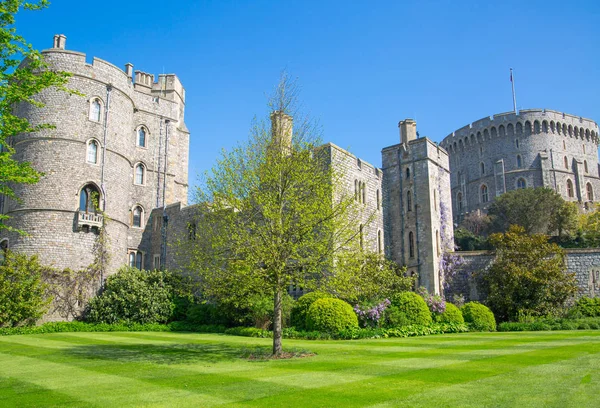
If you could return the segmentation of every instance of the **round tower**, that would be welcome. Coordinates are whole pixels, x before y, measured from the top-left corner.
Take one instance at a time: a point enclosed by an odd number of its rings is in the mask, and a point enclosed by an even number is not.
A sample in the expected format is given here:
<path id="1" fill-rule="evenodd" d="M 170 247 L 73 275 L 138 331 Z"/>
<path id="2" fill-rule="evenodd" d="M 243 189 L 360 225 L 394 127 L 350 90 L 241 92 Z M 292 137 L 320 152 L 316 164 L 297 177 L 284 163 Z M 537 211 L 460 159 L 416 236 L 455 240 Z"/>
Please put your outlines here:
<path id="1" fill-rule="evenodd" d="M 598 165 L 598 124 L 590 119 L 545 109 L 530 109 L 496 115 L 484 118 L 455 131 L 442 141 L 441 145 L 450 155 L 452 199 L 455 222 L 459 222 L 469 212 L 487 209 L 495 197 L 514 189 L 530 187 L 546 187 L 554 189 L 566 200 L 583 203 L 596 202 L 600 193 L 600 169 Z"/>
<path id="2" fill-rule="evenodd" d="M 187 177 L 189 134 L 183 121 L 185 93 L 176 75 L 162 75 L 154 82 L 154 76 L 137 71 L 133 79 L 133 66 L 127 63 L 125 71 L 97 57 L 87 64 L 85 54 L 65 49 L 66 37 L 62 35 L 54 37 L 54 47 L 42 52 L 49 69 L 72 73 L 67 87 L 76 92 L 71 94 L 54 89 L 46 89 L 36 97 L 44 107 L 22 104 L 16 107 L 17 115 L 26 118 L 32 125 L 51 124 L 53 128 L 15 137 L 12 143 L 16 151 L 14 159 L 31 162 L 34 168 L 44 174 L 35 185 L 15 185 L 15 191 L 20 201 L 5 201 L 3 212 L 9 216 L 8 225 L 27 232 L 26 236 L 2 231 L 0 238 L 12 249 L 39 256 L 42 263 L 60 268 L 82 269 L 93 261 L 93 249 L 99 229 L 105 228 L 110 241 L 111 264 L 108 271 L 113 272 L 123 264 L 132 263 L 141 267 L 152 268 L 152 254 L 143 253 L 149 215 L 154 207 L 179 201 L 185 205 L 187 201 Z"/>

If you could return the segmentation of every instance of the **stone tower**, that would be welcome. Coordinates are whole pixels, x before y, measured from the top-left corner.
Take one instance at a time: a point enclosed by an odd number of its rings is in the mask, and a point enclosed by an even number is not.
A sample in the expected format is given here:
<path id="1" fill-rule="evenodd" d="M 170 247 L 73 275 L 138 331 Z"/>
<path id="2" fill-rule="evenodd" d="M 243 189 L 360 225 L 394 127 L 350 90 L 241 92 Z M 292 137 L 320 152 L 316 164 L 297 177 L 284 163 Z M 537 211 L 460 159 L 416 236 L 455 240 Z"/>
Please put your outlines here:
<path id="1" fill-rule="evenodd" d="M 408 274 L 418 276 L 417 286 L 424 286 L 431 293 L 441 294 L 443 285 L 443 277 L 440 272 L 443 254 L 453 250 L 453 235 L 449 164 L 447 152 L 429 139 L 417 137 L 416 122 L 410 118 L 399 123 L 400 139 L 401 143 L 382 149 L 384 230 L 386 247 L 386 256 L 401 265 L 406 265 Z"/>
<path id="2" fill-rule="evenodd" d="M 96 57 L 89 64 L 85 54 L 65 49 L 66 37 L 58 34 L 54 39 L 53 48 L 41 52 L 50 69 L 71 73 L 67 87 L 80 93 L 71 95 L 52 88 L 46 89 L 35 97 L 44 107 L 27 104 L 16 105 L 16 114 L 27 119 L 33 126 L 49 122 L 54 128 L 19 135 L 12 140 L 16 160 L 29 161 L 36 170 L 44 173 L 37 185 L 15 185 L 15 193 L 22 200 L 2 202 L 1 212 L 10 216 L 7 225 L 26 231 L 27 237 L 3 229 L 0 241 L 16 251 L 38 255 L 42 263 L 60 268 L 81 269 L 93 262 L 93 248 L 99 228 L 105 228 L 110 241 L 111 262 L 109 274 L 125 264 L 151 269 L 155 260 L 143 247 L 152 226 L 148 221 L 152 208 L 176 202 L 187 203 L 189 133 L 184 122 L 185 90 L 175 74 L 161 74 L 156 82 L 154 75 L 134 70 L 130 63 L 123 70 Z"/>

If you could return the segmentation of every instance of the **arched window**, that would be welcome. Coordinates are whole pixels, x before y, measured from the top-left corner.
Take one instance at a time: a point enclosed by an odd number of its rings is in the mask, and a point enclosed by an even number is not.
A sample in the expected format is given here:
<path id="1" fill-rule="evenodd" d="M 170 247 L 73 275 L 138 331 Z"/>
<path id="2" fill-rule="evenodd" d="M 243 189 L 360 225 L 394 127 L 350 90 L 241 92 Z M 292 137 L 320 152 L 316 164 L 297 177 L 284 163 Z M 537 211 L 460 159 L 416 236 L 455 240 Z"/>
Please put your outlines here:
<path id="1" fill-rule="evenodd" d="M 544 133 L 548 133 L 548 123 L 545 119 L 542 123 L 542 132 Z"/>
<path id="2" fill-rule="evenodd" d="M 523 125 L 519 122 L 517 122 L 516 127 L 516 133 L 517 135 L 521 135 L 523 132 Z"/>
<path id="3" fill-rule="evenodd" d="M 137 132 L 137 146 L 142 147 L 146 147 L 146 139 L 147 133 L 144 127 L 140 127 Z"/>
<path id="4" fill-rule="evenodd" d="M 562 134 L 562 126 L 560 122 L 557 122 L 556 127 L 557 125 L 557 132 L 559 135 Z"/>
<path id="5" fill-rule="evenodd" d="M 143 216 L 144 212 L 142 207 L 138 205 L 133 208 L 132 215 L 132 226 L 134 227 L 141 228 L 143 225 Z"/>
<path id="6" fill-rule="evenodd" d="M 485 184 L 483 185 L 482 185 L 480 189 L 480 193 L 481 203 L 487 203 L 488 201 L 488 188 Z"/>
<path id="7" fill-rule="evenodd" d="M 462 192 L 458 192 L 457 197 L 457 207 L 458 211 L 462 211 L 463 205 L 463 199 Z"/>
<path id="8" fill-rule="evenodd" d="M 8 238 L 6 238 L 0 241 L 0 265 L 4 263 L 4 260 L 6 256 L 6 254 L 9 248 L 9 242 Z"/>
<path id="9" fill-rule="evenodd" d="M 135 250 L 131 250 L 130 252 L 129 250 L 129 265 L 130 267 L 134 267 L 141 270 L 143 267 L 143 253 L 140 251 Z"/>
<path id="10" fill-rule="evenodd" d="M 409 256 L 410 258 L 414 258 L 415 254 L 414 239 L 414 235 L 412 231 L 410 232 L 409 233 Z"/>
<path id="11" fill-rule="evenodd" d="M 102 106 L 101 102 L 99 98 L 93 98 L 90 102 L 89 119 L 96 122 L 100 122 L 101 120 L 101 116 Z"/>
<path id="12" fill-rule="evenodd" d="M 565 169 L 568 169 L 569 168 L 568 164 L 568 160 L 566 156 L 564 158 L 564 165 Z"/>
<path id="13" fill-rule="evenodd" d="M 87 161 L 88 163 L 97 164 L 98 158 L 98 142 L 92 139 L 88 142 L 87 149 Z"/>
<path id="14" fill-rule="evenodd" d="M 138 163 L 135 167 L 135 184 L 139 185 L 143 185 L 145 182 L 145 168 L 143 164 L 142 163 Z"/>
<path id="15" fill-rule="evenodd" d="M 499 133 L 500 137 L 504 137 L 506 134 L 506 133 L 504 125 L 500 125 L 499 128 Z"/>
<path id="16" fill-rule="evenodd" d="M 517 155 L 517 168 L 522 168 L 522 159 L 520 155 Z"/>
<path id="17" fill-rule="evenodd" d="M 584 160 L 584 172 L 587 173 L 588 173 L 588 165 L 587 160 Z"/>
<path id="18" fill-rule="evenodd" d="M 361 223 L 359 227 L 359 232 L 360 248 L 361 250 L 364 249 L 364 241 L 363 230 L 363 226 Z"/>
<path id="19" fill-rule="evenodd" d="M 377 235 L 377 239 L 378 239 L 377 243 L 378 253 L 381 254 L 383 253 L 382 237 L 382 233 L 381 230 L 378 230 Z"/>
<path id="20" fill-rule="evenodd" d="M 362 185 L 362 203 L 365 204 L 366 204 L 366 183 L 363 182 Z"/>
<path id="21" fill-rule="evenodd" d="M 98 189 L 92 184 L 87 184 L 81 189 L 80 194 L 80 199 L 79 210 L 86 212 L 96 212 L 96 210 L 99 206 L 100 195 Z"/>
<path id="22" fill-rule="evenodd" d="M 412 199 L 411 192 L 409 189 L 406 194 L 406 198 L 407 212 L 413 211 L 412 210 Z"/>
<path id="23" fill-rule="evenodd" d="M 406 169 L 406 179 L 409 179 L 410 177 L 410 169 L 408 166 Z"/>
<path id="24" fill-rule="evenodd" d="M 569 178 L 567 181 L 567 194 L 569 198 L 573 198 L 574 196 L 573 184 L 571 180 Z"/>
<path id="25" fill-rule="evenodd" d="M 485 165 L 482 161 L 480 164 L 480 169 L 481 175 L 485 175 Z"/>
<path id="26" fill-rule="evenodd" d="M 587 183 L 586 185 L 587 199 L 589 201 L 594 201 L 593 189 L 591 183 Z"/>
<path id="27" fill-rule="evenodd" d="M 526 180 L 523 178 L 519 178 L 517 182 L 517 188 L 520 189 L 525 189 L 526 187 Z"/>

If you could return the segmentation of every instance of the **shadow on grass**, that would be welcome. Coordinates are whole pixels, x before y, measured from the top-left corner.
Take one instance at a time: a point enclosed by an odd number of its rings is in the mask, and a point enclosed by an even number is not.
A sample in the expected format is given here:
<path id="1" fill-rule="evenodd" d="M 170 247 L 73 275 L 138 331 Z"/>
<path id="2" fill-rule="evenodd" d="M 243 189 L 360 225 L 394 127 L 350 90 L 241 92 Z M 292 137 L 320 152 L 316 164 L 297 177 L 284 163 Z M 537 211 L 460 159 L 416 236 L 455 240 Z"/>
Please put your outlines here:
<path id="1" fill-rule="evenodd" d="M 178 344 L 160 345 L 151 344 L 147 345 L 89 345 L 73 347 L 63 351 L 67 356 L 84 359 L 94 359 L 124 362 L 162 364 L 180 364 L 204 362 L 215 363 L 243 358 L 247 347 L 234 347 L 222 344 Z"/>

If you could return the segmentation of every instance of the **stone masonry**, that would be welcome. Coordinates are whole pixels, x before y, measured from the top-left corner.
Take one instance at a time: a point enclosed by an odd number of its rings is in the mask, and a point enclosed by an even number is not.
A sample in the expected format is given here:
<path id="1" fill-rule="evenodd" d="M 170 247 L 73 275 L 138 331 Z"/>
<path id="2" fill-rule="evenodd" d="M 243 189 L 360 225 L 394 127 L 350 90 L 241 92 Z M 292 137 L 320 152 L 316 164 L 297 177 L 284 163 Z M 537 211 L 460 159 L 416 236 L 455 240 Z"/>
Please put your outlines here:
<path id="1" fill-rule="evenodd" d="M 4 202 L 2 211 L 11 217 L 7 224 L 25 231 L 28 235 L 23 236 L 3 230 L 0 237 L 11 249 L 29 254 L 38 254 L 42 263 L 61 268 L 83 269 L 93 261 L 92 247 L 103 216 L 92 207 L 81 209 L 82 195 L 87 187 L 98 195 L 97 203 L 104 215 L 104 223 L 110 241 L 111 263 L 109 270 L 113 272 L 139 253 L 142 266 L 152 268 L 150 254 L 143 252 L 140 247 L 151 210 L 158 205 L 187 201 L 189 133 L 184 122 L 185 91 L 177 77 L 172 74 L 160 75 L 156 83 L 153 75 L 135 71 L 130 63 L 122 70 L 96 57 L 89 64 L 84 53 L 65 50 L 65 36 L 55 36 L 54 48 L 42 51 L 50 69 L 72 73 L 67 86 L 80 94 L 70 94 L 49 88 L 36 97 L 46 106 L 42 108 L 27 104 L 16 106 L 17 114 L 28 119 L 33 124 L 51 123 L 55 128 L 18 136 L 11 142 L 16 150 L 15 159 L 31 162 L 33 167 L 44 174 L 38 184 L 14 186 L 20 202 Z M 138 139 L 140 128 L 145 133 L 141 144 Z"/>
<path id="2" fill-rule="evenodd" d="M 487 209 L 495 197 L 513 189 L 529 187 L 548 187 L 556 191 L 566 200 L 584 204 L 598 201 L 597 196 L 600 192 L 600 169 L 598 165 L 598 124 L 590 119 L 545 109 L 531 109 L 494 115 L 481 119 L 454 132 L 443 140 L 440 145 L 450 153 L 450 160 L 453 210 L 456 224 L 469 212 Z"/>
<path id="3" fill-rule="evenodd" d="M 383 200 L 386 248 L 386 256 L 401 265 L 406 265 L 408 274 L 418 276 L 418 285 L 426 287 L 429 292 L 439 294 L 443 278 L 440 273 L 440 265 L 443 253 L 453 249 L 452 209 L 450 205 L 450 177 L 447 152 L 427 138 L 417 138 L 415 121 L 408 119 L 399 123 L 401 143 L 382 149 L 383 174 Z"/>

